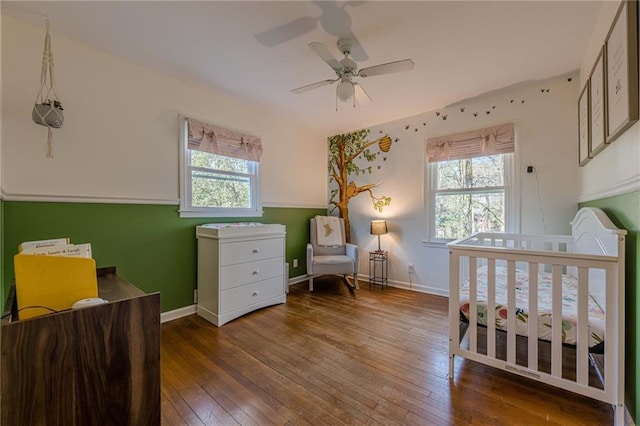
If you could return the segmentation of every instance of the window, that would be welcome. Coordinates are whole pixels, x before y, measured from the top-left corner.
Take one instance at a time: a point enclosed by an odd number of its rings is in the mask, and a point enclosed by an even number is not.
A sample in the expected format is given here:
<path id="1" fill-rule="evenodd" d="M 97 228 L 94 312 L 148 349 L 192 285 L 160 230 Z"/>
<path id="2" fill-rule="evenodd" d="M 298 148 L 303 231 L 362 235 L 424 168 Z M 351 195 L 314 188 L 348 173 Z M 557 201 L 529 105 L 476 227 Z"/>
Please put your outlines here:
<path id="1" fill-rule="evenodd" d="M 513 154 L 500 154 L 496 155 L 431 163 L 432 188 L 431 193 L 432 218 L 431 227 L 432 240 L 448 240 L 460 238 L 476 232 L 505 232 L 507 228 L 507 201 L 508 195 L 506 182 L 510 181 L 510 173 L 505 172 L 511 168 Z"/>
<path id="2" fill-rule="evenodd" d="M 464 237 L 476 232 L 515 232 L 517 227 L 517 217 L 513 178 L 514 151 L 513 128 L 511 124 L 427 140 L 428 168 L 429 232 L 430 240 L 436 242 L 444 242 Z"/>
<path id="3" fill-rule="evenodd" d="M 182 121 L 181 154 L 181 194 L 180 217 L 253 217 L 262 215 L 259 193 L 259 157 L 261 153 L 261 144 L 258 138 L 199 122 L 185 117 Z"/>

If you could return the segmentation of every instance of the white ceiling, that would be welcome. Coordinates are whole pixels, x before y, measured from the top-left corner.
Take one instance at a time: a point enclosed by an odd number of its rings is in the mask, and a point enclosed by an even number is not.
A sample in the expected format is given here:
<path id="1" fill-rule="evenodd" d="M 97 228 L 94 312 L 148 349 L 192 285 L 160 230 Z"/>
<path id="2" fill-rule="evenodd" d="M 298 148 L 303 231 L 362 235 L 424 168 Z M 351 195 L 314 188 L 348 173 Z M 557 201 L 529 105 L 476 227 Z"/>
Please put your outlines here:
<path id="1" fill-rule="evenodd" d="M 441 1 L 358 1 L 354 2 L 264 1 L 184 1 L 162 2 L 143 1 L 115 2 L 74 1 L 14 2 L 2 1 L 2 12 L 43 27 L 45 14 L 50 18 L 52 31 L 163 73 L 185 80 L 203 83 L 223 89 L 272 109 L 277 109 L 294 118 L 331 134 L 360 128 L 440 108 L 457 101 L 525 81 L 547 78 L 579 68 L 592 28 L 601 5 L 601 1 Z M 351 104 L 341 103 L 336 113 L 335 84 L 294 96 L 289 90 L 321 80 L 335 78 L 333 70 L 307 47 L 311 41 L 323 42 L 338 60 L 342 58 L 336 47 L 337 37 L 349 34 L 355 36 L 370 59 L 357 61 L 359 68 L 409 58 L 415 62 L 414 71 L 357 79 L 374 101 L 369 105 L 353 108 Z M 268 48 L 255 37 L 268 30 L 291 38 Z M 312 30 L 294 36 L 290 31 L 294 20 Z M 289 23 L 289 31 L 279 28 Z"/>

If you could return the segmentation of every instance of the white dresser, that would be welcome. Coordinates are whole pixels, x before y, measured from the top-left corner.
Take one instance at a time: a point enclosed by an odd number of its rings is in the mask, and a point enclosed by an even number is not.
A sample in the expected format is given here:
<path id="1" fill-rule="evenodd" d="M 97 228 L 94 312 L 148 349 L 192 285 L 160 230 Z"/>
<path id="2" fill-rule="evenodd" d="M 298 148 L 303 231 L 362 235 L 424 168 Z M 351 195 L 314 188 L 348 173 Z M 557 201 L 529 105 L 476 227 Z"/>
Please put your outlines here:
<path id="1" fill-rule="evenodd" d="M 222 325 L 236 318 L 254 310 L 286 301 L 285 289 L 287 285 L 285 277 L 285 226 L 278 224 L 209 224 L 198 226 L 195 231 L 198 242 L 198 293 L 197 314 L 218 326 Z"/>

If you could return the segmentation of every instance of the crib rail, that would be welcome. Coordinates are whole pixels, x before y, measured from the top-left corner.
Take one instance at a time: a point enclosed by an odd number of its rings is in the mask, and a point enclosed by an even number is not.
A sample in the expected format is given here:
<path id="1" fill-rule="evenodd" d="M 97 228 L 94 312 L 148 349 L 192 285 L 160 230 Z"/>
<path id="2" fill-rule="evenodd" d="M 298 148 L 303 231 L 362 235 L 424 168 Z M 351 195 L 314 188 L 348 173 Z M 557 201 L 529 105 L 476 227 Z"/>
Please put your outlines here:
<path id="1" fill-rule="evenodd" d="M 514 234 L 495 234 L 479 233 L 449 244 L 450 256 L 450 291 L 449 306 L 450 322 L 449 375 L 453 379 L 455 355 L 499 368 L 583 395 L 613 404 L 616 408 L 616 424 L 624 424 L 624 315 L 624 299 L 623 262 L 616 256 L 581 253 L 576 254 L 572 236 L 541 236 Z M 546 371 L 540 368 L 540 348 L 538 315 L 529 315 L 527 324 L 526 363 L 518 362 L 516 355 L 516 271 L 528 271 L 529 295 L 538 295 L 539 272 L 551 273 L 552 300 L 550 369 Z M 601 307 L 605 314 L 605 326 L 603 388 L 589 384 L 589 317 L 588 304 L 591 288 L 602 287 Z M 563 377 L 563 295 L 562 274 L 574 276 L 578 281 L 576 339 L 575 350 L 576 364 L 571 378 Z M 499 357 L 496 352 L 497 333 L 496 320 L 496 269 L 499 264 L 507 270 L 506 321 L 506 344 L 506 356 Z M 477 271 L 480 266 L 487 266 L 486 323 L 486 350 L 479 351 L 478 330 L 478 278 Z M 468 339 L 463 346 L 460 322 L 460 285 L 469 283 L 469 325 L 466 332 Z M 528 313 L 538 313 L 538 297 L 528 297 Z M 621 237 L 621 248 L 624 252 L 624 237 Z"/>

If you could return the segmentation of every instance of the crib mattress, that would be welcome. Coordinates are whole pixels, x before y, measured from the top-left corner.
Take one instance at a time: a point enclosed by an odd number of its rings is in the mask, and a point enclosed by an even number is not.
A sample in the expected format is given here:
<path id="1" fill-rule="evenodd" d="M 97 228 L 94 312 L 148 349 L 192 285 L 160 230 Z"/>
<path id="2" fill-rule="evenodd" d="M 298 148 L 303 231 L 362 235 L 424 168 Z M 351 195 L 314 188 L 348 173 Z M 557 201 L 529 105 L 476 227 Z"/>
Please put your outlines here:
<path id="1" fill-rule="evenodd" d="M 577 341 L 576 333 L 577 315 L 577 278 L 563 275 L 562 280 L 562 339 L 563 343 L 575 345 Z M 552 273 L 540 272 L 538 282 L 538 338 L 551 341 L 552 307 Z M 528 321 L 530 314 L 528 310 L 528 272 L 516 270 L 516 334 L 523 336 L 528 336 Z M 507 267 L 496 267 L 496 289 L 495 323 L 496 329 L 507 330 Z M 594 347 L 604 341 L 605 320 L 605 313 L 590 295 L 588 305 L 589 329 L 589 348 Z M 477 272 L 477 320 L 479 324 L 487 326 L 487 293 L 488 271 L 487 266 L 481 266 Z M 469 320 L 469 284 L 465 283 L 460 289 L 460 310 L 462 315 Z"/>

